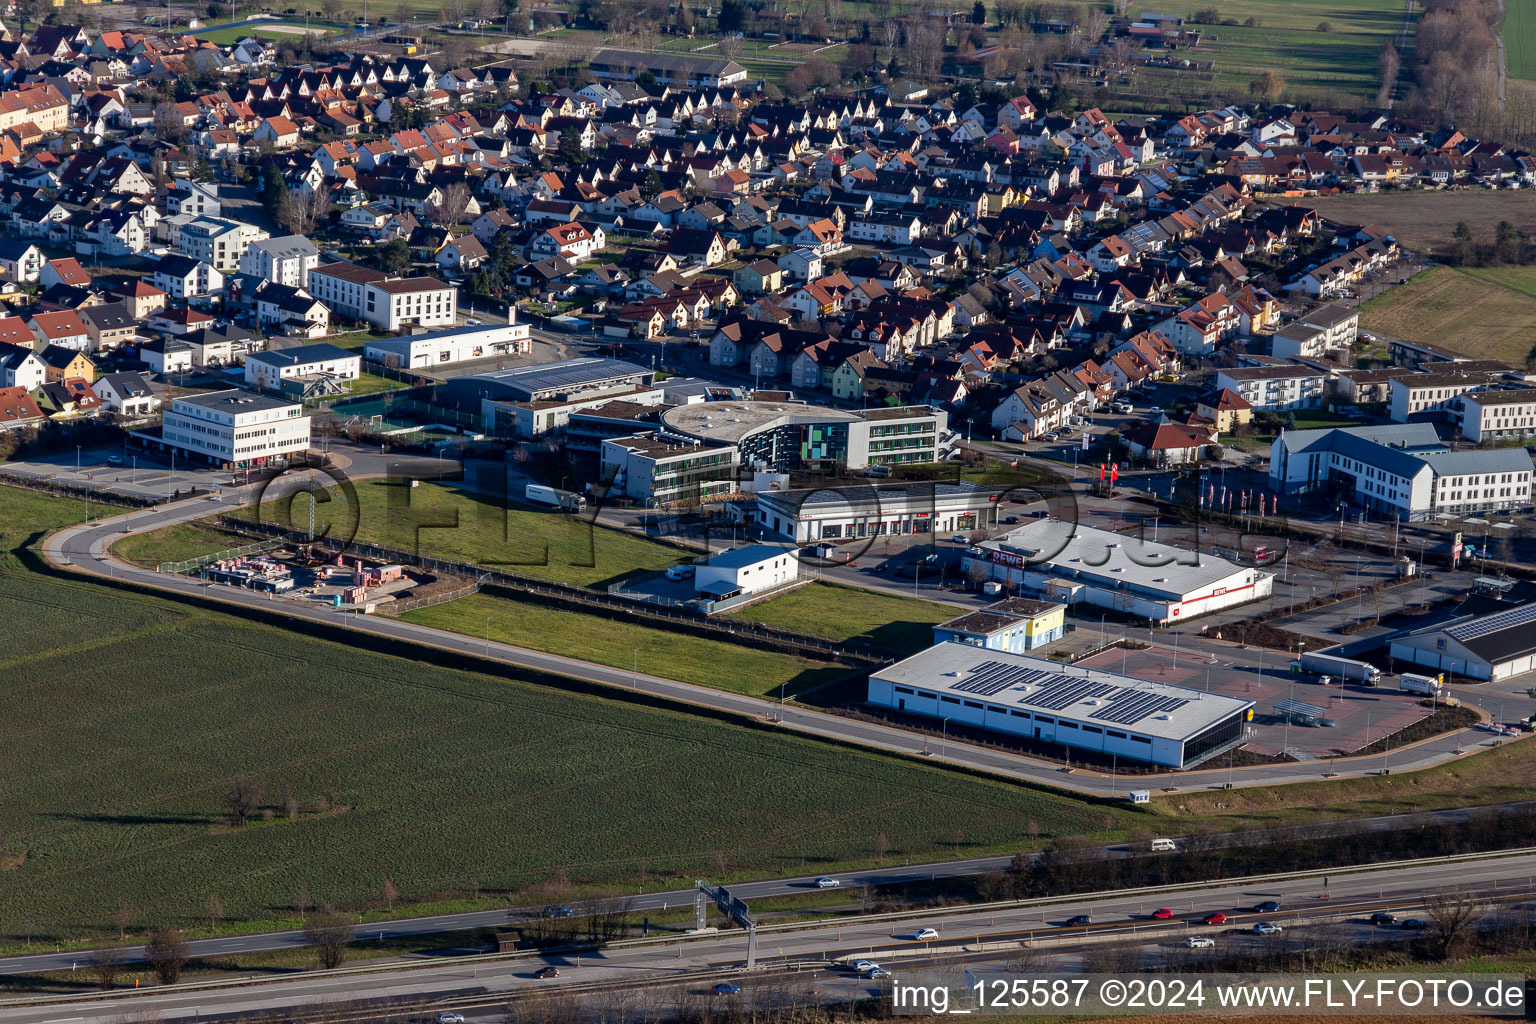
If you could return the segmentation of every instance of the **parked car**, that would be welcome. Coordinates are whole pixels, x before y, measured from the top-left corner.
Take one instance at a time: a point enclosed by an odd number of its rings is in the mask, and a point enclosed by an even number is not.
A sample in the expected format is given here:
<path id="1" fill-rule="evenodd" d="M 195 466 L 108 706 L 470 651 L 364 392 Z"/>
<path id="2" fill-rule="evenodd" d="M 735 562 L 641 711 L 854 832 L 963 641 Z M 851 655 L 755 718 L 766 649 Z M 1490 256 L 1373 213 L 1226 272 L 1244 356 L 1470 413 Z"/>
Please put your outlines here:
<path id="1" fill-rule="evenodd" d="M 1012 515 L 1005 518 L 1004 522 L 1008 525 L 1014 525 L 1020 522 L 1018 515 Z"/>
<path id="2" fill-rule="evenodd" d="M 1169 908 L 1158 908 L 1151 913 L 1151 918 L 1157 920 L 1170 920 L 1173 916 L 1173 911 Z"/>
<path id="3" fill-rule="evenodd" d="M 1253 933 L 1264 936 L 1277 935 L 1282 933 L 1283 929 L 1280 925 L 1269 922 L 1259 922 L 1253 925 Z"/>
<path id="4" fill-rule="evenodd" d="M 119 465 L 123 464 L 123 457 L 119 455 L 114 454 L 106 456 L 106 460 L 109 465 Z"/>
<path id="5" fill-rule="evenodd" d="M 815 880 L 815 886 L 822 889 L 839 887 L 841 883 L 838 879 L 827 876 L 823 876 Z"/>
<path id="6" fill-rule="evenodd" d="M 560 977 L 560 971 L 558 967 L 552 965 L 541 968 L 535 973 L 534 977 L 540 979 L 545 979 Z"/>
<path id="7" fill-rule="evenodd" d="M 916 931 L 913 936 L 914 940 L 923 941 L 933 940 L 939 938 L 939 933 L 936 929 L 929 927 L 925 927 Z"/>
<path id="8" fill-rule="evenodd" d="M 966 544 L 969 542 L 965 534 L 956 534 L 952 535 L 951 542 L 957 544 Z"/>
<path id="9" fill-rule="evenodd" d="M 665 575 L 669 580 L 678 581 L 691 578 L 695 575 L 695 568 L 690 565 L 677 565 L 667 569 Z"/>
<path id="10" fill-rule="evenodd" d="M 1209 925 L 1220 925 L 1228 922 L 1228 916 L 1221 912 L 1213 912 L 1206 915 L 1202 918 L 1202 922 Z"/>
<path id="11" fill-rule="evenodd" d="M 1214 948 L 1215 942 L 1212 938 L 1205 936 L 1189 936 L 1185 941 L 1186 948 Z"/>

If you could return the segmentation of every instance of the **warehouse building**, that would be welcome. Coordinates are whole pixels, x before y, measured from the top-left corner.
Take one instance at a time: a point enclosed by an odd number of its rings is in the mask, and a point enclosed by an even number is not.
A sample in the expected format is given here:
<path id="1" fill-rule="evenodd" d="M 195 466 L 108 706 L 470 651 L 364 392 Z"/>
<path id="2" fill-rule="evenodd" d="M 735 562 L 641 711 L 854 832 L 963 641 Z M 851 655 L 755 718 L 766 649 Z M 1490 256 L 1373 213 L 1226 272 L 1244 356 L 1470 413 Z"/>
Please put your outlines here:
<path id="1" fill-rule="evenodd" d="M 1499 681 L 1536 670 L 1536 604 L 1526 604 L 1490 614 L 1460 617 L 1449 622 L 1411 632 L 1392 641 L 1390 651 L 1393 658 L 1465 678 Z"/>
<path id="2" fill-rule="evenodd" d="M 1178 769 L 1188 769 L 1244 741 L 1254 705 L 1252 701 L 1034 657 L 950 642 L 942 643 L 870 675 L 867 696 L 870 704 L 1010 735 Z"/>
<path id="3" fill-rule="evenodd" d="M 969 549 L 961 561 L 966 578 L 996 580 L 1003 585 L 1071 605 L 1084 604 L 1111 609 L 1158 623 L 1179 622 L 1271 595 L 1274 574 L 1218 557 L 1057 519 L 1039 519 Z"/>
<path id="4" fill-rule="evenodd" d="M 695 589 L 700 595 L 718 600 L 749 594 L 759 594 L 780 588 L 796 581 L 799 571 L 798 552 L 793 549 L 764 544 L 753 544 L 716 553 L 695 569 Z"/>
<path id="5" fill-rule="evenodd" d="M 967 483 L 957 484 L 913 482 L 906 483 L 854 484 L 820 488 L 758 492 L 752 516 L 764 531 L 802 543 L 821 541 L 838 542 L 885 535 L 917 535 L 962 533 L 996 524 L 1001 490 Z"/>
<path id="6" fill-rule="evenodd" d="M 439 387 L 440 400 L 465 412 L 480 415 L 486 432 L 525 439 L 538 438 L 565 428 L 572 413 L 598 407 L 616 399 L 647 405 L 661 405 L 665 393 L 652 387 L 655 371 L 617 359 L 593 357 L 505 369 L 450 378 Z"/>

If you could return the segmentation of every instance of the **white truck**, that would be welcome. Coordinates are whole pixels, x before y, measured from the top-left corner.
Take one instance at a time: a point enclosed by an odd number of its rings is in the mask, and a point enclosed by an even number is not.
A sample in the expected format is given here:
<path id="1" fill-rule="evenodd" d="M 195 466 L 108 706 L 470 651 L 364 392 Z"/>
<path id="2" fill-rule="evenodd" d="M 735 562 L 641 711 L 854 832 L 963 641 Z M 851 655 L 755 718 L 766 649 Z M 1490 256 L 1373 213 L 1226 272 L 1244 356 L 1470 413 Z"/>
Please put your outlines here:
<path id="1" fill-rule="evenodd" d="M 1300 658 L 1291 662 L 1293 671 L 1303 671 L 1320 675 L 1326 675 L 1342 680 L 1351 680 L 1367 686 L 1375 686 L 1379 684 L 1382 674 L 1378 668 L 1367 663 L 1317 652 L 1303 652 Z"/>
<path id="2" fill-rule="evenodd" d="M 585 499 L 579 494 L 543 485 L 528 484 L 525 489 L 525 500 L 531 503 L 550 506 L 574 513 L 582 511 L 586 508 Z"/>
<path id="3" fill-rule="evenodd" d="M 1400 678 L 1399 687 L 1400 691 L 1439 698 L 1444 696 L 1443 683 L 1441 677 L 1407 673 L 1403 673 Z"/>

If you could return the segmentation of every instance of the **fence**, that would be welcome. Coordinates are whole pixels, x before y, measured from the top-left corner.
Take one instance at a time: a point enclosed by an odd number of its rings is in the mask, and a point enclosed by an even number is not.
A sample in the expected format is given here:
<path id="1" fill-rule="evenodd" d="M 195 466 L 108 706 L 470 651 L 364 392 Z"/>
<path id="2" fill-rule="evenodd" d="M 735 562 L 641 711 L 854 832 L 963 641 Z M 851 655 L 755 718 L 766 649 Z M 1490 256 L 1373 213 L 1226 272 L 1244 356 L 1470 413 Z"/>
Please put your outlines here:
<path id="1" fill-rule="evenodd" d="M 587 612 L 602 611 L 665 624 L 664 628 L 710 638 L 774 649 L 793 647 L 835 659 L 859 663 L 882 662 L 897 653 L 869 645 L 848 645 L 824 638 L 750 621 L 713 622 L 693 610 L 653 606 L 610 594 L 539 578 L 486 570 L 478 565 L 429 557 L 406 551 L 353 541 L 344 546 L 348 553 L 391 563 L 410 564 L 432 572 L 475 579 L 477 590 L 498 591 L 516 599 L 534 599 Z M 214 521 L 227 530 L 252 535 L 280 535 L 291 538 L 293 534 L 278 524 L 254 522 L 229 516 L 217 516 Z M 324 549 L 338 549 L 337 542 L 318 537 L 312 543 Z"/>
<path id="2" fill-rule="evenodd" d="M 285 541 L 273 539 L 254 543 L 183 561 L 160 563 L 157 567 L 158 572 L 173 575 L 189 575 L 211 562 L 247 557 L 268 552 L 284 546 Z"/>
<path id="3" fill-rule="evenodd" d="M 393 617 L 412 611 L 433 606 L 473 595 L 479 591 L 487 573 L 454 590 L 431 595 L 383 604 L 376 607 L 376 613 Z"/>
<path id="4" fill-rule="evenodd" d="M 127 508 L 148 508 L 160 504 L 162 499 L 149 498 L 118 494 L 110 491 L 58 483 L 48 478 L 38 478 L 0 471 L 0 483 L 31 490 L 57 497 L 92 501 Z M 188 491 L 188 496 L 194 496 L 198 490 Z"/>

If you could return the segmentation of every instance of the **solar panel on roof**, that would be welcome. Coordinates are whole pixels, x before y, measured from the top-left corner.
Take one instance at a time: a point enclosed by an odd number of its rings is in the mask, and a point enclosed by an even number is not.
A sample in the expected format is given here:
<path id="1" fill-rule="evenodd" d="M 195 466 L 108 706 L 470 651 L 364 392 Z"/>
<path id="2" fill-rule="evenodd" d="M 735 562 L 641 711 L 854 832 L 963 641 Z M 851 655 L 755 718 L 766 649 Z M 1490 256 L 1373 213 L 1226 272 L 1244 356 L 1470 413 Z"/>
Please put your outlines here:
<path id="1" fill-rule="evenodd" d="M 1058 711 L 1085 699 L 1106 697 L 1116 689 L 1113 685 L 1088 679 L 1063 678 L 1043 686 L 1035 693 L 1021 698 L 1021 703 Z"/>
<path id="2" fill-rule="evenodd" d="M 1109 706 L 1091 713 L 1089 717 L 1119 724 L 1134 724 L 1152 715 L 1175 711 L 1190 702 L 1186 699 L 1169 697 L 1158 694 L 1123 688 L 1110 699 Z"/>
<path id="3" fill-rule="evenodd" d="M 950 690 L 993 696 L 1009 688 L 1034 682 L 1051 674 L 995 661 L 988 661 L 979 665 L 962 681 L 951 685 Z"/>
<path id="4" fill-rule="evenodd" d="M 1528 604 L 1463 624 L 1450 627 L 1445 630 L 1446 634 L 1457 641 L 1474 640 L 1506 629 L 1536 621 L 1536 604 Z"/>

